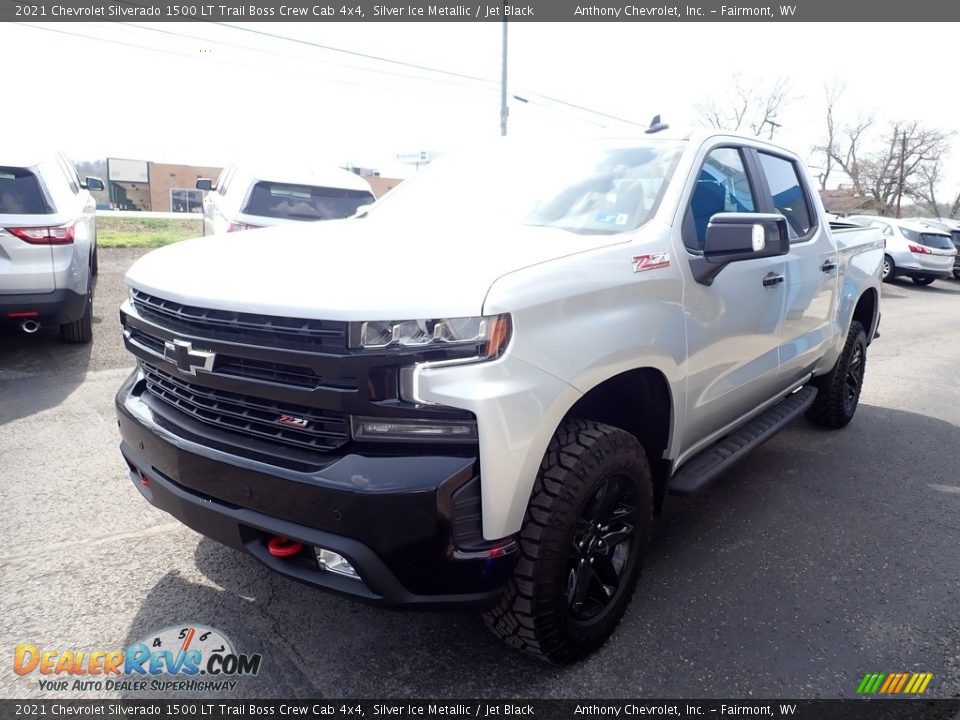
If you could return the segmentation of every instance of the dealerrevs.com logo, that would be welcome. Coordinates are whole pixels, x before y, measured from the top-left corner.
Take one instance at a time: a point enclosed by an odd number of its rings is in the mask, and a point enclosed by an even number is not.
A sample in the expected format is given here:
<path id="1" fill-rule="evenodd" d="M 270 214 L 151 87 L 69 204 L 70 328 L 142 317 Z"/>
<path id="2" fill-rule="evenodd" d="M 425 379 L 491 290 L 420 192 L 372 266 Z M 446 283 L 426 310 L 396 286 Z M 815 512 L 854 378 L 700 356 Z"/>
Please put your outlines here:
<path id="1" fill-rule="evenodd" d="M 241 677 L 258 675 L 261 667 L 262 655 L 238 653 L 230 640 L 218 630 L 195 625 L 168 628 L 148 636 L 124 650 L 99 650 L 91 651 L 44 649 L 29 643 L 17 644 L 14 654 L 14 671 L 17 675 L 36 679 L 41 690 L 56 691 L 112 690 L 117 691 L 204 691 L 233 690 Z"/>

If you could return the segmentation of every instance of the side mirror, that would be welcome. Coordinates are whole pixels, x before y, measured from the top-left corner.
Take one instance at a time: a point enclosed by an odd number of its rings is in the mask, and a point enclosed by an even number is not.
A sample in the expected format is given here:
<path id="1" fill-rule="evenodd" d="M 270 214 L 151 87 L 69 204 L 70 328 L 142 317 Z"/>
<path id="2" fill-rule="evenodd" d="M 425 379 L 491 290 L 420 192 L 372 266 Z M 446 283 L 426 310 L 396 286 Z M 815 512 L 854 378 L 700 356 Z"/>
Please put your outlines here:
<path id="1" fill-rule="evenodd" d="M 84 179 L 83 187 L 90 191 L 103 191 L 105 188 L 105 184 L 100 178 L 89 176 Z"/>
<path id="2" fill-rule="evenodd" d="M 202 191 L 212 191 L 214 188 L 212 179 L 206 178 L 199 178 L 196 182 L 195 188 Z"/>
<path id="3" fill-rule="evenodd" d="M 702 257 L 692 258 L 691 265 L 695 278 L 700 283 L 708 286 L 728 263 L 784 255 L 789 251 L 789 236 L 786 218 L 779 214 L 743 213 L 718 213 L 711 217 L 707 227 Z"/>

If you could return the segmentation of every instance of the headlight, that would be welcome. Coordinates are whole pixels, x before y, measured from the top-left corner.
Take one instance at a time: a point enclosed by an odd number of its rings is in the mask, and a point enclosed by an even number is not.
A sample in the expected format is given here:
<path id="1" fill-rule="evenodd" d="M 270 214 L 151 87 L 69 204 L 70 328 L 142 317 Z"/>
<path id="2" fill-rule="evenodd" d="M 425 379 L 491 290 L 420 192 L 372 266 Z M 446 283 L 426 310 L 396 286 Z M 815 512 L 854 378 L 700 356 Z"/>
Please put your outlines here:
<path id="1" fill-rule="evenodd" d="M 355 331 L 355 346 L 368 349 L 381 349 L 393 347 L 436 347 L 477 345 L 477 359 L 491 359 L 500 355 L 508 344 L 511 332 L 510 315 L 503 314 L 496 316 L 440 319 L 429 320 L 379 321 L 362 322 Z"/>

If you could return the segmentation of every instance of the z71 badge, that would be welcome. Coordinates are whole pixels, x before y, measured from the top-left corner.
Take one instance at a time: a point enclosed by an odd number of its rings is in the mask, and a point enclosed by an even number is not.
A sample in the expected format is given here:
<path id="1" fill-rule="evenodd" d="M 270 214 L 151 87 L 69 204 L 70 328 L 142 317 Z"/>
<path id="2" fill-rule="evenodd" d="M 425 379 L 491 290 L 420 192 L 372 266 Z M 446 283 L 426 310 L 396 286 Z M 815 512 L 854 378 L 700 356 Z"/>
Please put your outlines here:
<path id="1" fill-rule="evenodd" d="M 634 272 L 641 272 L 666 267 L 670 265 L 670 256 L 669 252 L 659 252 L 657 253 L 633 256 Z"/>

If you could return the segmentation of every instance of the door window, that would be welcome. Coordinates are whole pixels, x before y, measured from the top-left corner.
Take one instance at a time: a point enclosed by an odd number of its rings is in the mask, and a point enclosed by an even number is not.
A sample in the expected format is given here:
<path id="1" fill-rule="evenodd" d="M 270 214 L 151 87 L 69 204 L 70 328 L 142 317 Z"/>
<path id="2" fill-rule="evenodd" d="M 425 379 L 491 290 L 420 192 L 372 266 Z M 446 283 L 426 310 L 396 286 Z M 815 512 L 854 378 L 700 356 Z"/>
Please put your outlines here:
<path id="1" fill-rule="evenodd" d="M 737 148 L 725 147 L 715 149 L 708 155 L 700 172 L 690 203 L 688 213 L 695 232 L 685 234 L 684 241 L 688 248 L 694 251 L 703 251 L 707 226 L 711 217 L 715 214 L 725 212 L 756 212 L 755 196 L 746 171 L 741 151 Z"/>
<path id="2" fill-rule="evenodd" d="M 760 164 L 769 185 L 774 205 L 779 213 L 786 217 L 790 240 L 806 235 L 812 227 L 810 204 L 803 186 L 800 180 L 796 165 L 790 160 L 761 152 L 759 154 Z"/>

